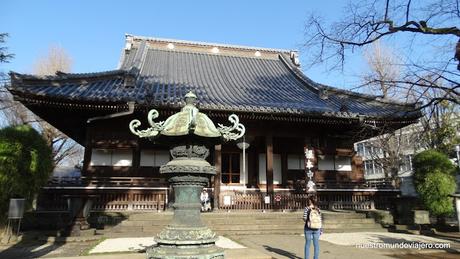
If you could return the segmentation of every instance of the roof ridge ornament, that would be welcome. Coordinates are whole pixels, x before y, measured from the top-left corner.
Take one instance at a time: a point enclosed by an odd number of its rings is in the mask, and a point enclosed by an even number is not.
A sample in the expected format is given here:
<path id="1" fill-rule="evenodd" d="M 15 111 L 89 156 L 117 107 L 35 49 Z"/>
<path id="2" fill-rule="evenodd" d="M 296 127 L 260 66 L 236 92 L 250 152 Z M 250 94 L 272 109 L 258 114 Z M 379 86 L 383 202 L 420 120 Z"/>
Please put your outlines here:
<path id="1" fill-rule="evenodd" d="M 290 51 L 290 58 L 294 65 L 298 67 L 300 66 L 300 62 L 298 54 L 296 51 Z"/>
<path id="2" fill-rule="evenodd" d="M 239 119 L 237 115 L 235 114 L 231 114 L 228 119 L 233 125 L 231 126 L 225 126 L 222 124 L 218 123 L 218 128 L 219 132 L 221 132 L 223 138 L 227 141 L 240 139 L 245 133 L 245 128 L 243 124 L 239 123 Z"/>
<path id="3" fill-rule="evenodd" d="M 137 128 L 141 125 L 140 121 L 136 119 L 131 121 L 129 125 L 130 131 L 134 134 L 142 138 L 152 138 L 158 136 L 159 133 L 164 129 L 164 125 L 165 121 L 155 122 L 153 120 L 159 117 L 159 113 L 157 110 L 153 109 L 151 110 L 150 110 L 147 117 L 148 123 L 149 123 L 151 127 L 144 130 L 137 130 Z"/>
<path id="4" fill-rule="evenodd" d="M 193 134 L 201 137 L 210 138 L 223 138 L 225 141 L 236 140 L 242 137 L 245 133 L 245 126 L 239 122 L 239 117 L 235 114 L 231 114 L 229 117 L 229 121 L 233 124 L 230 126 L 225 126 L 219 123 L 217 128 L 208 116 L 200 112 L 196 106 L 197 96 L 191 91 L 185 95 L 186 105 L 182 108 L 180 112 L 176 113 L 169 117 L 165 121 L 155 122 L 153 120 L 159 117 L 159 112 L 154 109 L 150 110 L 147 117 L 148 122 L 151 127 L 144 130 L 138 130 L 137 128 L 141 125 L 140 121 L 136 119 L 131 121 L 129 125 L 130 131 L 134 134 L 142 138 L 154 138 L 160 135 L 173 137 L 182 136 Z"/>

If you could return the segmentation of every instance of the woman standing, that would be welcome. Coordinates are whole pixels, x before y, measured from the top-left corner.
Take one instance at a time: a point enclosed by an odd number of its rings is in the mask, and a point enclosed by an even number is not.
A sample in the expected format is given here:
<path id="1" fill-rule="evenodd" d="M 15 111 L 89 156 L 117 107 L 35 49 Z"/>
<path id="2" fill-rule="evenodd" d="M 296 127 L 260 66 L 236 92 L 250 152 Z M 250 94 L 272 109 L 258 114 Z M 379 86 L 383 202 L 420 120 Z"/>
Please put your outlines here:
<path id="1" fill-rule="evenodd" d="M 314 252 L 314 259 L 319 259 L 319 237 L 321 233 L 322 224 L 321 217 L 321 213 L 318 207 L 316 198 L 312 196 L 307 198 L 307 206 L 304 211 L 303 218 L 305 223 L 304 232 L 306 241 L 304 251 L 305 249 L 305 259 L 309 259 L 309 254 L 311 241 L 313 240 Z"/>

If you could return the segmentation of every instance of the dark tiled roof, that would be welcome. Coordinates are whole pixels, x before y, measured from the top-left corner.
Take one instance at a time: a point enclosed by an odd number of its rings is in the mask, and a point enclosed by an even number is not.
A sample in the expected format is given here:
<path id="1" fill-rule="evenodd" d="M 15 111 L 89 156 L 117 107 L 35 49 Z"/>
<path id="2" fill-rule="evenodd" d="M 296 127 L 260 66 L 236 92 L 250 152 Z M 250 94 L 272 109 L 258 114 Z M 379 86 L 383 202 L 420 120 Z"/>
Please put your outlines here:
<path id="1" fill-rule="evenodd" d="M 110 104 L 134 101 L 139 105 L 146 105 L 154 107 L 180 107 L 184 96 L 190 89 L 197 95 L 201 109 L 261 112 L 289 114 L 322 115 L 337 117 L 354 117 L 358 115 L 374 118 L 414 118 L 419 116 L 419 112 L 409 112 L 414 106 L 379 100 L 376 97 L 354 93 L 318 84 L 306 77 L 293 62 L 288 52 L 280 50 L 248 48 L 238 46 L 218 45 L 222 52 L 212 53 L 208 44 L 179 41 L 174 42 L 175 46 L 172 50 L 166 47 L 166 40 L 131 37 L 122 58 L 119 70 L 98 73 L 80 74 L 70 74 L 60 73 L 55 76 L 39 77 L 11 73 L 13 83 L 11 90 L 15 95 L 32 98 L 45 98 L 52 100 L 79 102 L 93 102 L 101 104 Z M 256 50 L 259 55 L 253 55 Z"/>

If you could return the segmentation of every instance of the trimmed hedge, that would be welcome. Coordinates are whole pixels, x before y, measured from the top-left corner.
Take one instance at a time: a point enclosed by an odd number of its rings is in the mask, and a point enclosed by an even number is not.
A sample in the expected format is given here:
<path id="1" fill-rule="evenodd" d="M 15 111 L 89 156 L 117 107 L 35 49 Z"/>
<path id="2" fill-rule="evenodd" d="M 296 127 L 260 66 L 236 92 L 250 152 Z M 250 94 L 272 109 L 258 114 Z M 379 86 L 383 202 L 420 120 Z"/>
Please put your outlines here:
<path id="1" fill-rule="evenodd" d="M 47 181 L 53 169 L 51 150 L 40 134 L 33 128 L 29 126 L 23 125 L 21 126 L 7 127 L 0 130 L 0 217 L 4 215 L 8 208 L 9 198 L 25 198 L 27 207 L 31 206 L 34 196 Z"/>
<path id="2" fill-rule="evenodd" d="M 429 210 L 432 215 L 439 216 L 444 216 L 452 214 L 454 210 L 453 203 L 453 198 L 448 195 L 455 193 L 456 185 L 455 174 L 456 168 L 454 164 L 450 161 L 446 155 L 434 150 L 426 150 L 416 155 L 413 160 L 414 176 L 414 181 L 416 189 L 425 208 Z"/>

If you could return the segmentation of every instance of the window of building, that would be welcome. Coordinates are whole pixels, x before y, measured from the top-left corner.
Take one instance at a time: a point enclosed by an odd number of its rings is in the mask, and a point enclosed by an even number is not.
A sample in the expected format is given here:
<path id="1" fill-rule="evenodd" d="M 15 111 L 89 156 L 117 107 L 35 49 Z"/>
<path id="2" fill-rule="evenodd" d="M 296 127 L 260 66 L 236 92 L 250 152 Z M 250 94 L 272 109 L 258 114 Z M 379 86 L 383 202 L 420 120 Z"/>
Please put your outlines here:
<path id="1" fill-rule="evenodd" d="M 304 166 L 305 157 L 302 155 L 298 155 L 290 154 L 292 155 L 288 155 L 287 160 L 288 158 L 288 170 L 303 170 L 305 169 Z"/>
<path id="2" fill-rule="evenodd" d="M 351 164 L 351 157 L 345 156 L 320 155 L 322 156 L 318 156 L 318 170 L 325 170 L 344 171 L 352 171 Z"/>
<path id="3" fill-rule="evenodd" d="M 364 155 L 367 157 L 371 157 L 373 153 L 373 146 L 371 144 L 367 143 L 366 145 L 365 143 L 364 150 Z"/>
<path id="4" fill-rule="evenodd" d="M 383 168 L 380 163 L 378 163 L 374 161 L 374 174 L 383 174 L 384 172 Z"/>
<path id="5" fill-rule="evenodd" d="M 369 175 L 382 174 L 384 173 L 384 170 L 380 163 L 379 163 L 374 160 L 367 160 L 365 161 L 364 162 L 364 169 L 365 175 Z"/>
<path id="6" fill-rule="evenodd" d="M 132 150 L 125 150 L 103 149 L 93 149 L 91 159 L 90 165 L 93 166 L 132 166 Z"/>
<path id="7" fill-rule="evenodd" d="M 323 156 L 318 156 L 318 169 L 321 170 L 335 170 L 334 156 L 330 155 L 325 155 Z"/>
<path id="8" fill-rule="evenodd" d="M 383 149 L 380 147 L 373 146 L 373 152 L 375 157 L 375 155 L 379 156 L 383 155 Z"/>
<path id="9" fill-rule="evenodd" d="M 351 164 L 351 157 L 341 156 L 336 156 L 334 162 L 335 170 L 340 171 L 352 171 Z"/>
<path id="10" fill-rule="evenodd" d="M 238 153 L 222 153 L 222 170 L 221 175 L 222 183 L 240 183 L 240 154 Z"/>
<path id="11" fill-rule="evenodd" d="M 364 156 L 365 152 L 364 154 L 364 143 L 358 143 L 356 146 L 357 152 L 360 156 Z"/>
<path id="12" fill-rule="evenodd" d="M 400 166 L 400 171 L 404 172 L 411 171 L 412 169 L 412 157 L 411 155 L 407 155 L 402 158 L 402 162 Z"/>
<path id="13" fill-rule="evenodd" d="M 374 174 L 374 167 L 373 160 L 366 160 L 364 163 L 364 171 L 366 175 L 370 175 Z"/>
<path id="14" fill-rule="evenodd" d="M 142 150 L 141 153 L 140 162 L 140 166 L 145 167 L 159 167 L 165 164 L 170 161 L 170 156 L 168 151 L 164 150 Z"/>

